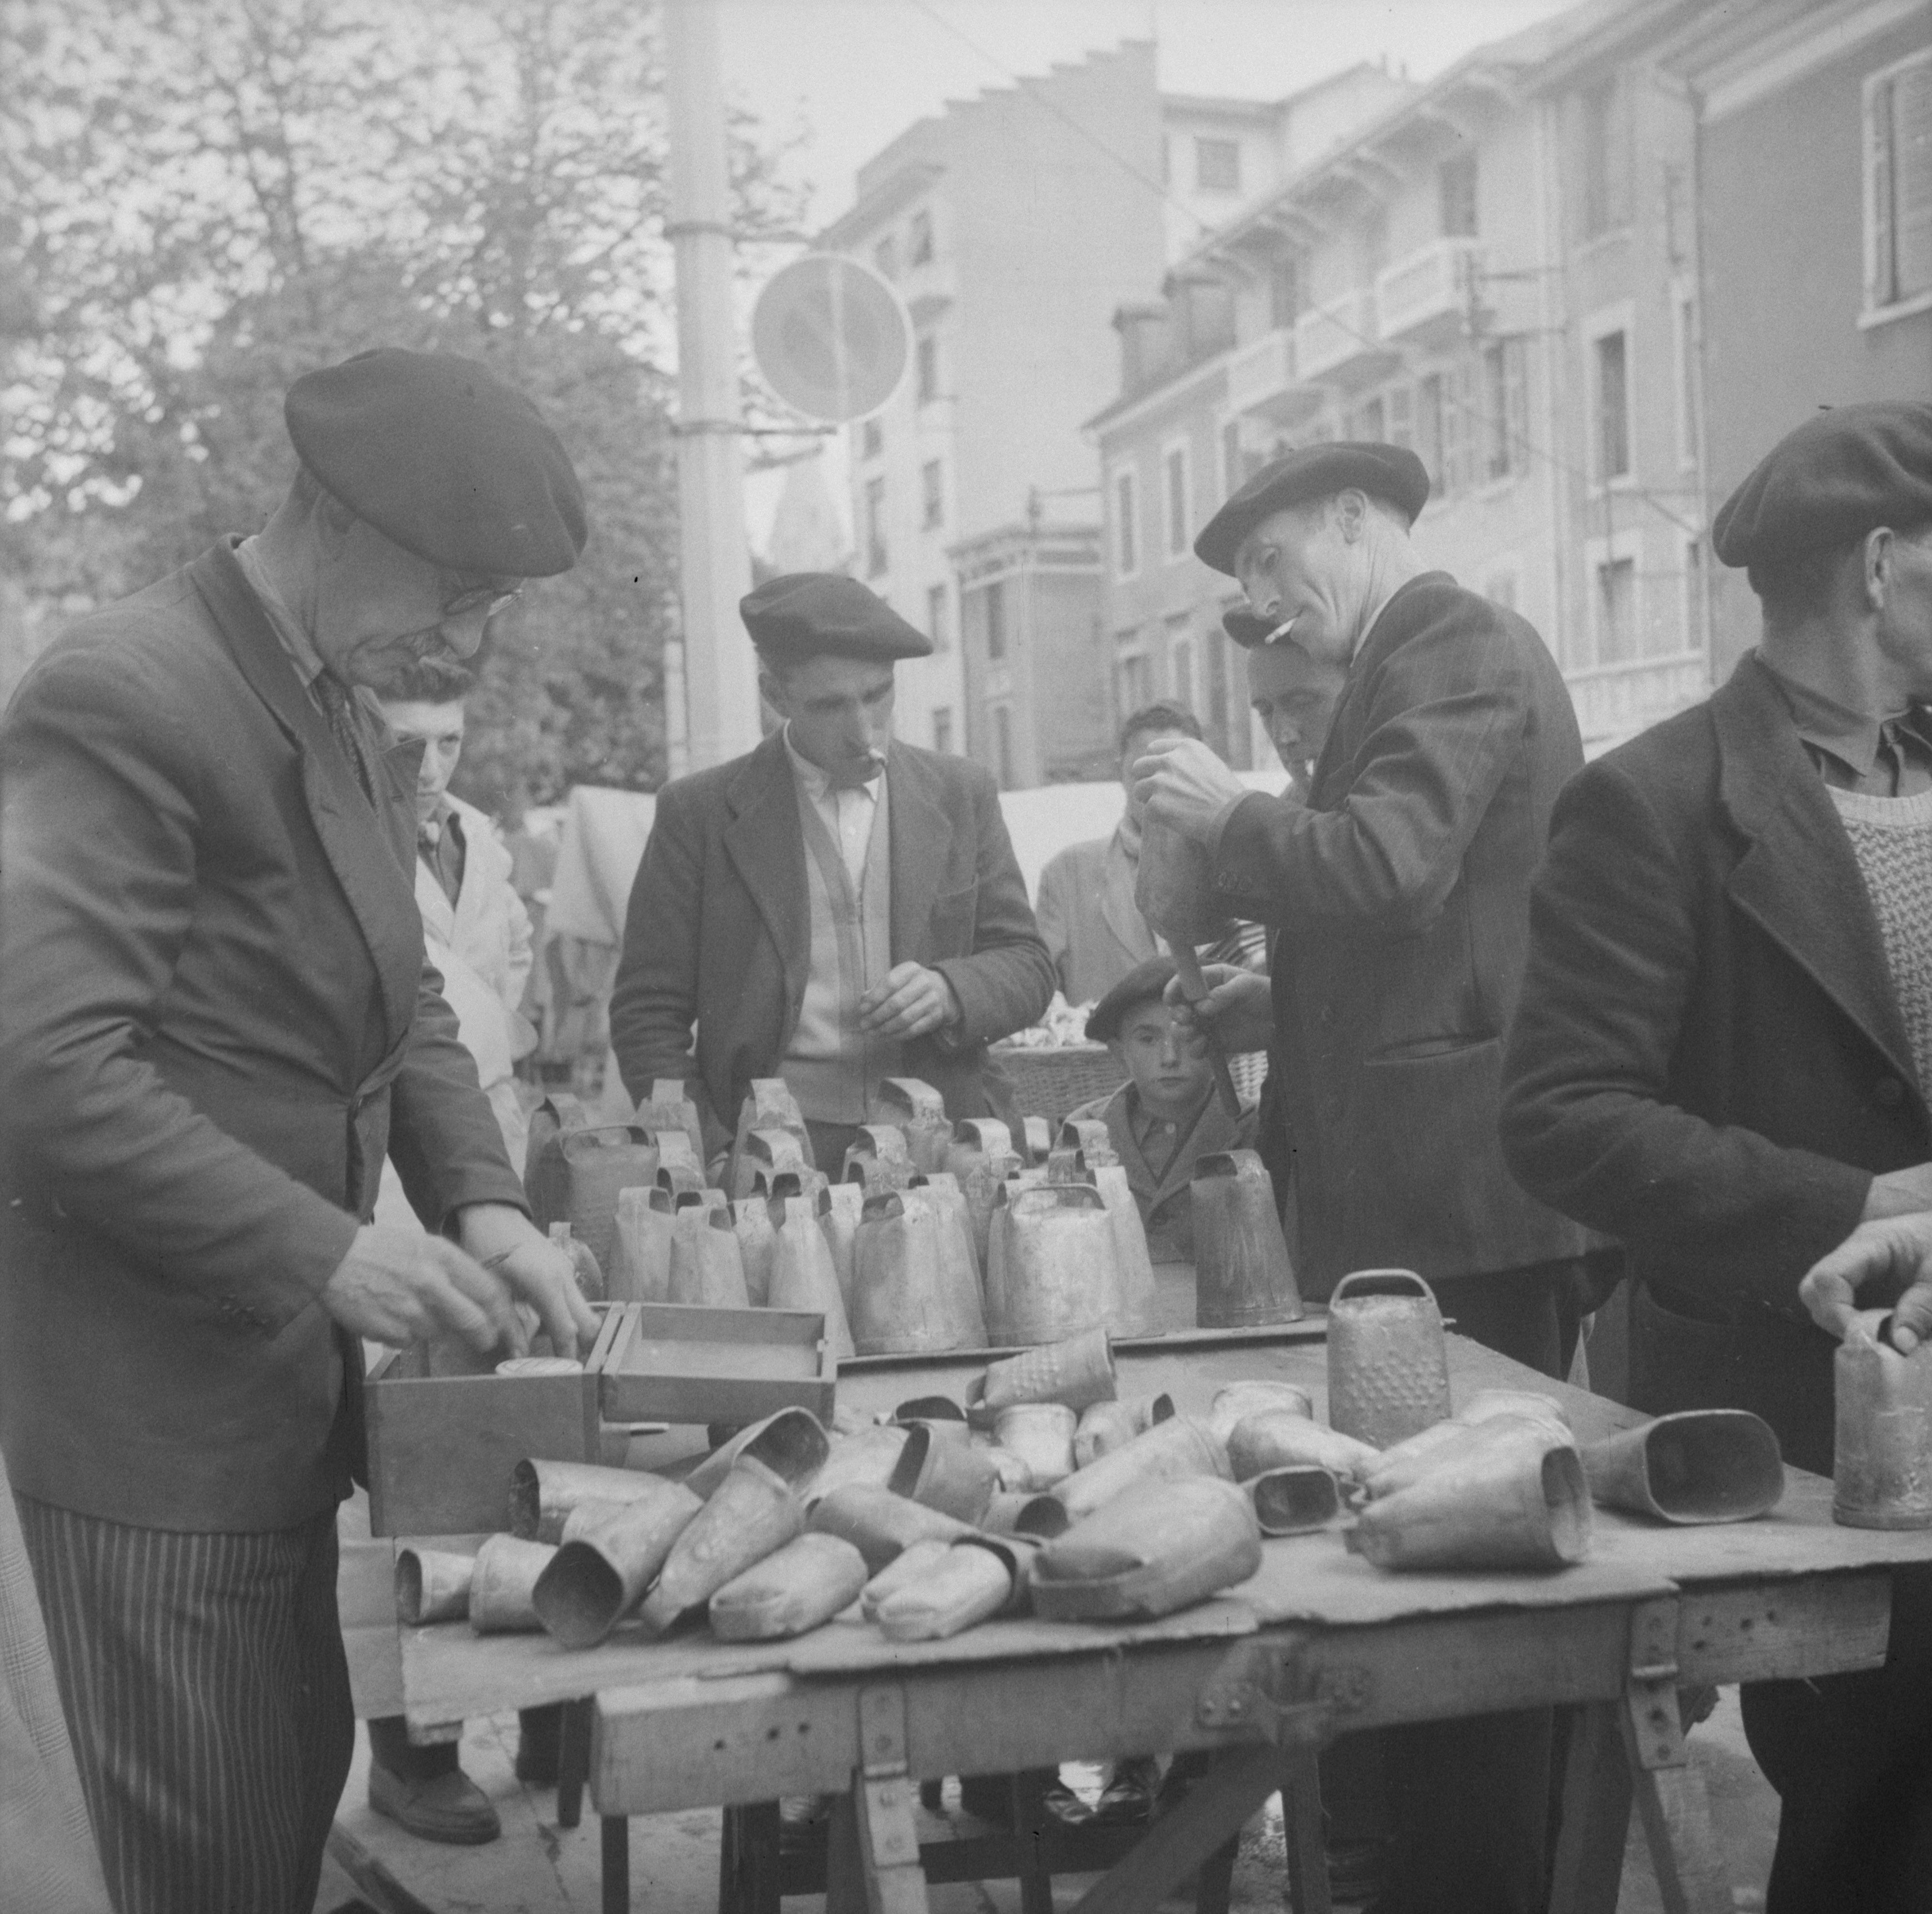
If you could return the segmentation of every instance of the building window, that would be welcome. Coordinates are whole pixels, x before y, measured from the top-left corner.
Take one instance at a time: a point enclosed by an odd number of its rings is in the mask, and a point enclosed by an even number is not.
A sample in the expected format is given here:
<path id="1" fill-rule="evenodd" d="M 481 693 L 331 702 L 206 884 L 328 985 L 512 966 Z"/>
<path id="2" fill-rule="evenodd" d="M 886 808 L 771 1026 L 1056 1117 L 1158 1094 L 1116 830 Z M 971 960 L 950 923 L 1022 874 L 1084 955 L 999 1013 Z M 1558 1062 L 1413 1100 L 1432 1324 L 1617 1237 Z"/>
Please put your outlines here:
<path id="1" fill-rule="evenodd" d="M 888 551 L 886 530 L 886 481 L 882 476 L 867 480 L 864 492 L 864 516 L 868 576 L 878 577 L 888 568 Z"/>
<path id="2" fill-rule="evenodd" d="M 1697 458 L 1697 369 L 1695 296 L 1687 286 L 1674 288 L 1672 304 L 1676 388 L 1676 416 L 1677 446 L 1680 466 L 1694 466 Z"/>
<path id="3" fill-rule="evenodd" d="M 1270 322 L 1273 328 L 1281 328 L 1293 326 L 1302 310 L 1301 262 L 1298 254 L 1287 253 L 1278 256 L 1271 263 L 1269 277 Z"/>
<path id="4" fill-rule="evenodd" d="M 983 594 L 985 615 L 986 652 L 988 662 L 1000 662 L 1006 656 L 1007 636 L 1005 580 L 996 578 L 985 586 Z"/>
<path id="5" fill-rule="evenodd" d="M 1117 663 L 1117 698 L 1122 718 L 1152 702 L 1150 674 L 1148 661 L 1144 654 L 1136 653 L 1120 657 Z"/>
<path id="6" fill-rule="evenodd" d="M 1000 704 L 992 708 L 996 762 L 995 769 L 998 786 L 1003 790 L 1012 788 L 1015 784 L 1010 708 Z"/>
<path id="7" fill-rule="evenodd" d="M 1482 422 L 1484 436 L 1484 476 L 1491 481 L 1522 471 L 1525 457 L 1524 434 L 1526 422 L 1523 344 L 1519 338 L 1492 343 L 1483 348 L 1481 358 Z"/>
<path id="8" fill-rule="evenodd" d="M 942 461 L 936 460 L 926 462 L 921 467 L 922 526 L 930 530 L 944 524 L 944 476 Z"/>
<path id="9" fill-rule="evenodd" d="M 1174 560 L 1187 555 L 1190 544 L 1190 512 L 1187 449 L 1184 444 L 1170 446 L 1163 453 L 1162 464 L 1166 556 Z"/>
<path id="10" fill-rule="evenodd" d="M 1376 278 L 1390 262 L 1390 221 L 1386 207 L 1376 206 L 1364 216 L 1356 230 L 1357 284 L 1364 288 L 1372 288 Z"/>
<path id="11" fill-rule="evenodd" d="M 1636 566 L 1634 557 L 1612 557 L 1600 561 L 1596 567 L 1598 663 L 1606 665 L 1634 661 L 1637 655 L 1636 602 Z"/>
<path id="12" fill-rule="evenodd" d="M 934 709 L 932 713 L 932 748 L 937 752 L 950 754 L 953 748 L 953 724 L 952 713 L 950 707 L 940 706 Z"/>
<path id="13" fill-rule="evenodd" d="M 883 424 L 879 419 L 873 418 L 865 421 L 861 429 L 861 458 L 868 460 L 880 457 L 883 452 Z"/>
<path id="14" fill-rule="evenodd" d="M 919 337 L 916 348 L 916 387 L 917 401 L 922 404 L 934 401 L 939 396 L 938 354 L 937 336 L 929 334 Z"/>
<path id="15" fill-rule="evenodd" d="M 890 234 L 879 239 L 874 248 L 873 257 L 874 266 L 879 273 L 890 281 L 896 277 L 896 253 L 894 239 Z"/>
<path id="16" fill-rule="evenodd" d="M 1196 708 L 1193 647 L 1190 638 L 1178 636 L 1170 641 L 1170 670 L 1172 700 L 1191 711 Z"/>
<path id="17" fill-rule="evenodd" d="M 1417 382 L 1413 449 L 1430 475 L 1432 489 L 1439 493 L 1443 488 L 1444 417 L 1444 379 L 1441 374 L 1430 374 Z"/>
<path id="18" fill-rule="evenodd" d="M 1580 102 L 1580 171 L 1581 222 L 1585 238 L 1594 238 L 1628 224 L 1630 216 L 1630 179 L 1632 168 L 1628 104 L 1612 76 L 1582 94 Z"/>
<path id="19" fill-rule="evenodd" d="M 1117 575 L 1124 578 L 1132 576 L 1138 568 L 1137 518 L 1137 490 L 1134 472 L 1124 470 L 1115 475 L 1112 496 L 1114 508 L 1114 547 Z"/>
<path id="20" fill-rule="evenodd" d="M 1706 644 L 1704 550 L 1702 538 L 1700 536 L 1688 539 L 1684 546 L 1684 650 L 1700 652 Z"/>
<path id="21" fill-rule="evenodd" d="M 1241 433 L 1238 420 L 1228 420 L 1224 423 L 1220 431 L 1222 494 L 1224 500 L 1233 494 L 1246 477 L 1242 455 Z"/>
<path id="22" fill-rule="evenodd" d="M 1383 398 L 1379 394 L 1366 401 L 1352 414 L 1349 422 L 1349 436 L 1358 440 L 1383 442 L 1385 440 L 1385 409 Z"/>
<path id="23" fill-rule="evenodd" d="M 1512 570 L 1502 570 L 1492 574 L 1486 581 L 1484 594 L 1490 602 L 1506 610 L 1514 611 L 1517 609 L 1518 580 L 1516 574 Z"/>
<path id="24" fill-rule="evenodd" d="M 1238 140 L 1198 137 L 1195 142 L 1196 188 L 1202 191 L 1237 192 L 1241 184 L 1240 149 Z"/>
<path id="25" fill-rule="evenodd" d="M 1932 48 L 1868 77 L 1864 86 L 1865 170 L 1865 310 L 1870 314 L 1932 295 Z"/>
<path id="26" fill-rule="evenodd" d="M 1474 237 L 1478 232 L 1477 180 L 1477 154 L 1472 150 L 1458 154 L 1440 165 L 1438 175 L 1441 230 L 1444 237 Z"/>
<path id="27" fill-rule="evenodd" d="M 1592 342 L 1595 402 L 1596 452 L 1595 476 L 1600 484 L 1628 476 L 1630 469 L 1630 397 L 1626 333 L 1621 328 L 1598 334 Z"/>
<path id="28" fill-rule="evenodd" d="M 934 255 L 932 217 L 929 210 L 922 209 L 912 214 L 908 229 L 909 264 L 916 266 L 931 263 Z"/>
<path id="29" fill-rule="evenodd" d="M 926 615 L 927 633 L 932 642 L 935 653 L 944 653 L 950 649 L 950 639 L 947 620 L 948 595 L 946 585 L 941 584 L 928 587 L 926 596 Z"/>
<path id="30" fill-rule="evenodd" d="M 1414 445 L 1414 398 L 1413 388 L 1406 383 L 1394 388 L 1388 393 L 1386 412 L 1388 440 L 1390 443 L 1413 450 Z"/>

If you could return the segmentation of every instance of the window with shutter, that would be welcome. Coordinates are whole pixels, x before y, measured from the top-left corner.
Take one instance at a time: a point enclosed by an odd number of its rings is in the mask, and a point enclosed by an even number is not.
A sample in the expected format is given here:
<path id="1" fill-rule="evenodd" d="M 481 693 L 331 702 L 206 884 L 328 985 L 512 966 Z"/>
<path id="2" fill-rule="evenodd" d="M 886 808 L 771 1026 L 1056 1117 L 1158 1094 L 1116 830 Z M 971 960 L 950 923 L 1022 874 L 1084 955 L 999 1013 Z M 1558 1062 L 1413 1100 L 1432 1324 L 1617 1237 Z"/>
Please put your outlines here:
<path id="1" fill-rule="evenodd" d="M 1932 48 L 1868 78 L 1864 88 L 1866 158 L 1865 310 L 1874 314 L 1932 293 Z"/>
<path id="2" fill-rule="evenodd" d="M 1442 376 L 1442 491 L 1446 496 L 1466 489 L 1471 482 L 1472 419 L 1463 365 L 1448 368 Z"/>
<path id="3" fill-rule="evenodd" d="M 1406 448 L 1413 448 L 1415 442 L 1414 423 L 1414 410 L 1413 388 L 1406 383 L 1391 388 L 1386 395 L 1388 442 Z"/>

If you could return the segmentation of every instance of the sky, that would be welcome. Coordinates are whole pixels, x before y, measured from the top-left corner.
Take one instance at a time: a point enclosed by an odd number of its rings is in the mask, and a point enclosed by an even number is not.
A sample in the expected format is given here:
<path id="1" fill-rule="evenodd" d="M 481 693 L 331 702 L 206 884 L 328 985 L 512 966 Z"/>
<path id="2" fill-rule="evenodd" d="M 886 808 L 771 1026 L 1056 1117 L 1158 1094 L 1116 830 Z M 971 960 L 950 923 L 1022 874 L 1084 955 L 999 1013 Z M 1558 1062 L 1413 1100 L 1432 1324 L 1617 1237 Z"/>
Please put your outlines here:
<path id="1" fill-rule="evenodd" d="M 718 0 L 725 90 L 778 136 L 802 136 L 788 171 L 812 189 L 808 230 L 819 230 L 851 206 L 856 169 L 916 119 L 943 111 L 948 99 L 964 99 L 1132 39 L 1154 39 L 1160 86 L 1172 92 L 1276 99 L 1360 60 L 1382 60 L 1424 81 L 1471 50 L 1562 10 L 1572 0 Z M 754 547 L 763 548 L 779 490 L 778 475 L 754 472 L 746 485 L 748 527 Z M 827 464 L 841 513 L 846 506 L 842 455 L 835 441 Z"/>

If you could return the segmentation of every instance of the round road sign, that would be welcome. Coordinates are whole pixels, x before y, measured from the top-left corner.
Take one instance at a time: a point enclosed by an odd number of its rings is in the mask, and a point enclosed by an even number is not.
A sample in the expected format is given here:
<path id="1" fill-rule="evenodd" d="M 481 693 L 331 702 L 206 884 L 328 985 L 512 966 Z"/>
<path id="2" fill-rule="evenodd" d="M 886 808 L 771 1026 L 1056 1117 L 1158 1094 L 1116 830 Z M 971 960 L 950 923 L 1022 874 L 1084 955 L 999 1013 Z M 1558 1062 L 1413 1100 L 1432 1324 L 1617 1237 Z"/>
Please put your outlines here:
<path id="1" fill-rule="evenodd" d="M 890 284 L 866 266 L 840 255 L 812 253 L 784 266 L 767 282 L 758 296 L 752 320 L 754 358 L 778 397 L 808 417 L 828 422 L 847 422 L 876 411 L 889 400 L 903 376 L 909 356 L 910 325 L 904 308 Z"/>

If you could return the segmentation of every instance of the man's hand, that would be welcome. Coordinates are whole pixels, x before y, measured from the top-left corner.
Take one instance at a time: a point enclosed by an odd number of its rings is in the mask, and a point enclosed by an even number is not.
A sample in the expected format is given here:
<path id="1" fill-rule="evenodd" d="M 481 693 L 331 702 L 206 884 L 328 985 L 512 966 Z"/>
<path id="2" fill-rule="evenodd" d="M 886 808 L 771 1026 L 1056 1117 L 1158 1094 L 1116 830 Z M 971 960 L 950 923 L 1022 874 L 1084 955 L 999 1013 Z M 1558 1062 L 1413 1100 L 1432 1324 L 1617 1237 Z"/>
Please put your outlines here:
<path id="1" fill-rule="evenodd" d="M 1164 999 L 1177 1011 L 1176 1023 L 1190 1031 L 1208 1034 L 1226 1056 L 1267 1048 L 1273 1034 L 1271 987 L 1269 979 L 1229 964 L 1204 965 L 1202 975 L 1210 986 L 1209 995 L 1197 1005 L 1189 1005 L 1178 976 L 1167 983 Z"/>
<path id="2" fill-rule="evenodd" d="M 1198 740 L 1182 737 L 1156 743 L 1132 766 L 1135 797 L 1153 819 L 1197 842 L 1205 842 L 1214 821 L 1229 802 L 1246 795 L 1247 788 L 1210 747 Z"/>
<path id="3" fill-rule="evenodd" d="M 910 962 L 894 966 L 885 979 L 860 999 L 860 1029 L 867 1035 L 897 1040 L 922 1036 L 962 1018 L 963 1012 L 949 982 L 942 973 Z"/>
<path id="4" fill-rule="evenodd" d="M 453 1333 L 484 1355 L 507 1340 L 521 1353 L 528 1346 L 508 1286 L 454 1244 L 414 1229 L 366 1225 L 358 1230 L 350 1251 L 322 1289 L 321 1300 L 332 1317 L 353 1334 L 398 1348 L 436 1335 Z"/>
<path id="5" fill-rule="evenodd" d="M 573 1356 L 589 1349 L 596 1336 L 596 1322 L 576 1283 L 570 1258 L 551 1246 L 520 1210 L 508 1204 L 484 1203 L 466 1205 L 458 1212 L 458 1231 L 464 1249 L 505 1282 L 515 1298 L 533 1307 L 559 1356 Z"/>
<path id="6" fill-rule="evenodd" d="M 1904 1288 L 1893 1306 L 1892 1342 L 1901 1352 L 1910 1353 L 1932 1334 L 1932 1215 L 1923 1212 L 1863 1223 L 1843 1243 L 1816 1264 L 1800 1282 L 1799 1297 L 1818 1326 L 1841 1338 L 1856 1312 L 1856 1296 L 1868 1284 L 1887 1294 Z"/>

